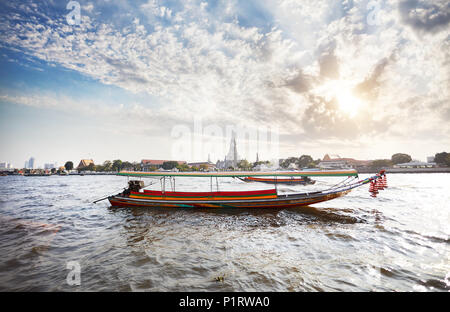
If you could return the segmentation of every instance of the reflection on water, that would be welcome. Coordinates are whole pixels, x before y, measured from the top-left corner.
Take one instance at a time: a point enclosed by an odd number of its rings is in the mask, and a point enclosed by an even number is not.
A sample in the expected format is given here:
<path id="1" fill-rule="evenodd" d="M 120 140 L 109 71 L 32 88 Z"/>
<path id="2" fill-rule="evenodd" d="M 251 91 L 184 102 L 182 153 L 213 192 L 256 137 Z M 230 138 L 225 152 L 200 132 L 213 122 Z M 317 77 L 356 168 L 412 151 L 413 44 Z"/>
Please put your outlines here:
<path id="1" fill-rule="evenodd" d="M 366 187 L 355 190 L 345 197 L 308 207 L 285 209 L 225 209 L 112 208 L 105 201 L 92 205 L 93 200 L 123 187 L 127 179 L 112 176 L 26 177 L 0 177 L 0 248 L 2 256 L 0 263 L 0 290 L 71 291 L 196 291 L 438 291 L 449 290 L 447 275 L 450 271 L 449 250 L 449 200 L 448 187 L 450 174 L 393 174 L 388 176 L 390 186 L 375 199 L 371 198 Z M 186 178 L 177 180 L 177 190 L 209 190 L 209 181 Z M 68 271 L 65 267 L 69 261 L 78 261 L 81 267 L 81 286 L 69 286 L 66 281 Z M 229 179 L 220 184 L 221 190 L 263 189 L 269 186 Z M 328 179 L 306 187 L 310 190 L 318 189 L 334 184 L 336 179 Z M 299 186 L 282 187 L 281 192 L 294 192 L 306 188 Z"/>

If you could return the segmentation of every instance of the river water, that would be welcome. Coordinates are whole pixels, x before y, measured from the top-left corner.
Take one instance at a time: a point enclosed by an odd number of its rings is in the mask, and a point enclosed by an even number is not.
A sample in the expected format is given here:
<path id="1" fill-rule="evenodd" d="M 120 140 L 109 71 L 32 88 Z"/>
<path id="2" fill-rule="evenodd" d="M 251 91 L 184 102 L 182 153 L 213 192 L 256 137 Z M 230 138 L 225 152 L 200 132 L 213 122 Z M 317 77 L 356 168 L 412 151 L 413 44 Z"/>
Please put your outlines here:
<path id="1" fill-rule="evenodd" d="M 450 291 L 450 174 L 392 174 L 388 176 L 388 187 L 375 198 L 369 197 L 368 186 L 361 187 L 341 198 L 307 207 L 277 210 L 181 209 L 111 208 L 107 201 L 92 204 L 93 199 L 115 192 L 126 185 L 127 178 L 115 176 L 67 176 L 33 177 L 12 176 L 0 177 L 0 291 Z M 209 179 L 177 178 L 177 190 L 207 191 L 211 188 Z M 263 189 L 271 186 L 223 178 L 219 185 L 220 190 Z M 333 177 L 318 182 L 313 186 L 280 187 L 279 192 L 319 189 L 340 181 Z M 79 267 L 79 285 L 74 285 L 72 272 Z"/>

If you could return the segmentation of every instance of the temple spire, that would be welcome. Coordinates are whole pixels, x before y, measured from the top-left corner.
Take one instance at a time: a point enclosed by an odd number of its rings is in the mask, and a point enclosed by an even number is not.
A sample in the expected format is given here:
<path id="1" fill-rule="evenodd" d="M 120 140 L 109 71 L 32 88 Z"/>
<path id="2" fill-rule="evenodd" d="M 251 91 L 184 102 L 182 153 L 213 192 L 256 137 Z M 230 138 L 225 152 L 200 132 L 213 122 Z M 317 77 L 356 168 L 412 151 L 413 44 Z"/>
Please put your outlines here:
<path id="1" fill-rule="evenodd" d="M 228 153 L 226 157 L 226 161 L 229 161 L 229 164 L 226 164 L 226 167 L 230 167 L 237 168 L 239 157 L 237 151 L 236 135 L 234 131 L 232 131 L 232 136 L 230 144 L 230 148 Z"/>

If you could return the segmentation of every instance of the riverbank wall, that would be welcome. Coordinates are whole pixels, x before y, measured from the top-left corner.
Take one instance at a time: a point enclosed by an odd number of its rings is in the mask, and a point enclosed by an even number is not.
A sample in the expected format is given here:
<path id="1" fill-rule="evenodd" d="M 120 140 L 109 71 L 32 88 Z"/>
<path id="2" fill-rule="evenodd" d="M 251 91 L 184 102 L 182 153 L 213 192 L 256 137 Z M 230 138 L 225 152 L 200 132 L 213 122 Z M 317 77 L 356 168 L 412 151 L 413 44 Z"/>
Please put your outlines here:
<path id="1" fill-rule="evenodd" d="M 450 173 L 450 168 L 385 168 L 386 172 L 386 173 L 390 174 L 397 173 Z M 367 168 L 360 168 L 362 169 L 357 169 L 359 174 L 360 173 L 371 173 L 369 174 L 377 173 L 380 171 L 378 170 Z"/>

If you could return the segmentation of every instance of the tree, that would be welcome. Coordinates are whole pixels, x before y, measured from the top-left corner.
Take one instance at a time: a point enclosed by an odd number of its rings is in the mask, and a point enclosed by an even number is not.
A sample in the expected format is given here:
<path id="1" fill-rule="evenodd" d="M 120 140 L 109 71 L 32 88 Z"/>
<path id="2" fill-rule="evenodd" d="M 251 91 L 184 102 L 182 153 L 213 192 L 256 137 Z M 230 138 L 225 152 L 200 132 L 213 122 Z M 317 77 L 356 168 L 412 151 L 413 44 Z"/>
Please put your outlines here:
<path id="1" fill-rule="evenodd" d="M 252 165 L 253 169 L 254 168 L 259 165 L 264 165 L 262 164 L 267 165 L 271 162 L 267 161 L 257 161 L 259 162 L 254 162 Z"/>
<path id="2" fill-rule="evenodd" d="M 186 164 L 180 164 L 182 165 L 177 165 L 176 168 L 180 171 L 190 171 L 190 167 Z"/>
<path id="3" fill-rule="evenodd" d="M 298 158 L 294 157 L 290 157 L 286 159 L 285 159 L 280 162 L 280 166 L 285 169 L 289 167 L 291 163 L 296 163 L 300 160 Z"/>
<path id="4" fill-rule="evenodd" d="M 72 170 L 74 166 L 72 161 L 67 161 L 64 166 L 67 171 L 68 171 Z"/>
<path id="5" fill-rule="evenodd" d="M 303 168 L 308 167 L 309 164 L 313 162 L 313 158 L 309 155 L 302 155 L 298 160 L 296 163 L 299 168 Z"/>
<path id="6" fill-rule="evenodd" d="M 141 171 L 141 164 L 137 162 L 133 162 L 132 164 L 134 172 L 135 171 Z"/>
<path id="7" fill-rule="evenodd" d="M 322 160 L 320 159 L 316 159 L 309 163 L 307 167 L 310 168 L 317 168 L 320 162 L 321 164 Z"/>
<path id="8" fill-rule="evenodd" d="M 115 171 L 119 172 L 122 168 L 122 161 L 120 160 L 114 160 L 112 164 L 112 170 Z"/>
<path id="9" fill-rule="evenodd" d="M 122 164 L 121 168 L 127 170 L 133 170 L 133 166 L 134 168 L 133 164 L 127 161 L 124 161 Z"/>
<path id="10" fill-rule="evenodd" d="M 391 160 L 393 164 L 407 163 L 411 161 L 412 159 L 410 155 L 402 153 L 397 153 L 393 155 L 392 154 Z"/>
<path id="11" fill-rule="evenodd" d="M 249 170 L 251 167 L 250 163 L 246 160 L 244 159 L 240 161 L 239 160 L 238 167 L 240 169 L 245 170 Z"/>
<path id="12" fill-rule="evenodd" d="M 112 162 L 108 160 L 107 160 L 103 163 L 102 168 L 102 170 L 105 171 L 112 171 Z"/>
<path id="13" fill-rule="evenodd" d="M 445 162 L 445 165 L 450 167 L 450 154 L 448 154 L 446 158 L 444 164 Z"/>
<path id="14" fill-rule="evenodd" d="M 94 164 L 92 163 L 90 163 L 86 168 L 86 170 L 91 171 L 95 171 L 95 169 L 96 169 Z"/>
<path id="15" fill-rule="evenodd" d="M 104 161 L 102 165 L 95 165 L 96 171 L 101 172 L 107 172 L 112 170 L 112 165 L 111 161 L 108 160 Z"/>
<path id="16" fill-rule="evenodd" d="M 437 163 L 435 164 L 441 165 L 450 166 L 450 153 L 444 152 L 440 153 L 435 154 L 435 159 L 433 160 Z"/>
<path id="17" fill-rule="evenodd" d="M 445 165 L 450 167 L 450 154 L 448 154 L 445 160 Z"/>
<path id="18" fill-rule="evenodd" d="M 205 164 L 201 164 L 199 168 L 201 171 L 209 171 L 209 166 Z"/>
<path id="19" fill-rule="evenodd" d="M 170 170 L 177 167 L 178 163 L 177 161 L 167 161 L 162 164 L 162 168 L 166 170 Z"/>

